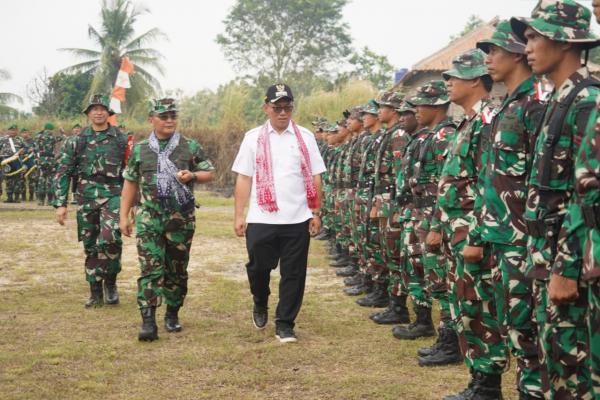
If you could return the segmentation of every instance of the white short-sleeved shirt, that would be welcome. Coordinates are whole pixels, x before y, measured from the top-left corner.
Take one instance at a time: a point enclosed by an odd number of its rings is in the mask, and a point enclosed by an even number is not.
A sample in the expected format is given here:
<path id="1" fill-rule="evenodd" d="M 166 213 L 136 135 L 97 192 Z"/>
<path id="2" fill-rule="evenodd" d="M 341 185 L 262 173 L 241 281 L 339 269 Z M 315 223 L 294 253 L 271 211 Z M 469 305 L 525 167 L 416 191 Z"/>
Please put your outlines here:
<path id="1" fill-rule="evenodd" d="M 252 177 L 252 185 L 248 213 L 246 219 L 246 223 L 283 224 L 292 224 L 304 222 L 312 217 L 312 213 L 308 206 L 305 186 L 301 170 L 301 154 L 297 139 L 291 123 L 283 133 L 277 133 L 268 121 L 268 134 L 270 143 L 273 174 L 276 198 L 279 211 L 275 212 L 264 211 L 258 206 L 254 181 L 255 175 L 257 142 L 262 126 L 252 129 L 246 133 L 232 167 L 232 171 L 243 175 Z M 298 127 L 308 151 L 313 175 L 318 175 L 326 171 L 326 169 L 314 136 L 310 131 L 302 127 Z"/>

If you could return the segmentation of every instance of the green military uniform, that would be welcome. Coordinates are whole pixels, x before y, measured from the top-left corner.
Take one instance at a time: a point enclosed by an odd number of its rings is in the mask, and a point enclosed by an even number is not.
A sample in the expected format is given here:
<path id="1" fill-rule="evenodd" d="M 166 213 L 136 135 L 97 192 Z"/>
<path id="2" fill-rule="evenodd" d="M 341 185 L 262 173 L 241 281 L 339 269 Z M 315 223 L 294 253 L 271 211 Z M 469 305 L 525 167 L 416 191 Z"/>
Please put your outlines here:
<path id="1" fill-rule="evenodd" d="M 338 146 L 328 145 L 324 152 L 323 157 L 327 170 L 323 175 L 323 191 L 325 195 L 323 205 L 321 209 L 321 216 L 323 228 L 327 231 L 333 234 L 332 242 L 335 242 L 335 233 L 333 232 L 334 222 L 334 210 L 335 204 L 334 197 L 335 191 L 333 177 L 334 173 L 335 163 L 339 154 Z M 329 125 L 324 129 L 327 134 L 337 134 L 337 129 L 335 125 Z"/>
<path id="2" fill-rule="evenodd" d="M 525 216 L 529 236 L 528 245 L 527 275 L 534 279 L 535 316 L 538 327 L 541 360 L 545 367 L 542 376 L 542 389 L 547 399 L 575 398 L 588 399 L 593 397 L 590 372 L 585 363 L 589 353 L 589 337 L 586 327 L 586 316 L 589 310 L 588 293 L 588 281 L 581 279 L 579 272 L 567 258 L 557 258 L 559 234 L 575 189 L 574 161 L 582 139 L 592 119 L 589 114 L 595 108 L 600 90 L 585 83 L 590 76 L 586 67 L 582 67 L 573 73 L 552 92 L 534 149 L 533 166 L 529 177 Z M 600 39 L 589 31 L 591 15 L 589 9 L 571 0 L 560 1 L 546 1 L 539 4 L 532 13 L 532 19 L 511 19 L 512 28 L 523 41 L 525 28 L 530 27 L 552 41 L 575 43 L 582 48 L 587 49 L 600 45 Z M 556 305 L 549 300 L 547 283 L 551 272 L 579 282 L 579 297 L 571 303 Z M 578 235 L 567 236 L 575 248 L 585 240 L 581 229 Z M 575 253 L 575 260 L 582 258 L 582 250 Z M 557 107 L 562 101 L 567 107 Z M 565 109 L 564 115 L 560 110 Z"/>
<path id="3" fill-rule="evenodd" d="M 33 201 L 37 180 L 38 173 L 36 151 L 36 144 L 34 139 L 30 137 L 29 139 L 23 139 L 25 151 L 21 159 L 25 160 L 32 161 L 31 167 L 27 169 L 24 173 L 24 177 L 25 181 L 23 186 L 23 190 L 21 194 L 23 200 L 26 200 L 26 188 L 29 193 L 29 201 Z M 21 133 L 26 132 L 30 132 L 25 128 L 21 129 Z"/>
<path id="4" fill-rule="evenodd" d="M 480 235 L 481 241 L 491 245 L 491 251 L 496 260 L 492 273 L 495 285 L 497 314 L 503 333 L 517 362 L 517 386 L 520 393 L 539 398 L 543 396 L 541 385 L 541 369 L 537 348 L 537 330 L 533 318 L 533 291 L 532 280 L 526 277 L 527 236 L 524 216 L 527 193 L 526 183 L 533 156 L 532 151 L 535 145 L 536 131 L 542 117 L 545 105 L 539 98 L 535 78 L 531 76 L 520 84 L 513 92 L 505 97 L 493 120 L 490 145 L 483 150 L 488 158 L 481 186 L 484 192 L 482 207 L 477 207 L 476 223 L 471 232 Z M 515 35 L 508 21 L 500 21 L 491 39 L 479 42 L 476 46 L 488 54 L 490 45 L 494 45 L 514 54 L 525 54 L 525 45 Z"/>
<path id="5" fill-rule="evenodd" d="M 466 363 L 471 373 L 474 390 L 499 392 L 501 375 L 506 365 L 506 357 L 505 344 L 501 336 L 495 308 L 495 299 L 491 275 L 492 259 L 490 249 L 484 248 L 484 259 L 476 263 L 466 263 L 461 253 L 467 242 L 469 227 L 475 217 L 475 204 L 481 201 L 482 191 L 478 184 L 478 179 L 487 161 L 479 149 L 485 148 L 485 141 L 489 139 L 492 108 L 486 99 L 480 99 L 467 113 L 459 125 L 455 141 L 446 159 L 439 182 L 437 204 L 430 230 L 443 233 L 445 245 L 450 247 L 449 269 L 448 274 L 452 292 L 456 300 L 452 312 Z M 479 50 L 472 50 L 458 56 L 453 61 L 453 68 L 443 74 L 444 79 L 456 78 L 466 80 L 484 77 L 488 73 L 484 64 L 484 53 Z"/>
<path id="6" fill-rule="evenodd" d="M 78 177 L 77 184 L 79 193 L 77 215 L 78 240 L 83 242 L 85 254 L 85 269 L 86 279 L 90 284 L 92 295 L 86 306 L 102 305 L 102 286 L 103 280 L 107 294 L 107 303 L 113 304 L 119 302 L 115 284 L 117 275 L 121 269 L 122 242 L 119 227 L 120 196 L 122 187 L 122 173 L 127 142 L 127 138 L 114 127 L 109 124 L 105 131 L 94 131 L 91 126 L 84 128 L 79 136 L 70 137 L 66 142 L 59 160 L 54 180 L 55 197 L 52 204 L 56 207 L 66 207 L 68 202 L 69 183 L 73 174 Z M 93 96 L 85 113 L 94 105 L 101 105 L 108 109 L 108 97 L 98 95 Z"/>
<path id="7" fill-rule="evenodd" d="M 23 140 L 17 134 L 17 125 L 11 125 L 8 130 L 14 132 L 14 135 L 9 134 L 0 141 L 0 159 L 2 159 L 2 165 L 4 177 L 6 183 L 7 203 L 19 202 L 19 195 L 22 193 L 24 184 L 23 178 L 24 170 L 21 165 L 17 166 L 15 163 L 18 163 L 20 158 L 19 154 L 25 147 Z M 14 163 L 7 163 L 12 160 Z"/>
<path id="8" fill-rule="evenodd" d="M 188 170 L 192 172 L 215 170 L 199 143 L 176 132 L 170 139 L 158 139 L 154 133 L 147 139 L 135 144 L 123 175 L 126 180 L 136 182 L 139 186 L 141 195 L 135 218 L 137 243 L 141 274 L 138 283 L 137 299 L 140 309 L 160 307 L 163 298 L 167 305 L 178 309 L 183 304 L 187 291 L 187 269 L 191 244 L 195 229 L 195 205 L 193 197 L 193 181 L 185 185 L 177 182 L 171 192 L 162 193 L 158 178 L 159 158 L 165 155 L 176 170 Z M 173 102 L 165 105 L 163 99 L 152 102 L 152 111 L 158 114 L 177 111 Z M 183 199 L 182 188 L 188 197 Z"/>
<path id="9" fill-rule="evenodd" d="M 57 137 L 52 132 L 54 125 L 50 123 L 46 123 L 43 131 L 39 133 L 35 139 L 36 143 L 36 149 L 38 156 L 38 164 L 39 172 L 36 192 L 38 197 L 39 205 L 44 205 L 47 199 L 49 205 L 52 200 L 52 187 L 54 176 L 56 172 L 57 162 L 55 156 L 55 151 L 58 141 Z"/>

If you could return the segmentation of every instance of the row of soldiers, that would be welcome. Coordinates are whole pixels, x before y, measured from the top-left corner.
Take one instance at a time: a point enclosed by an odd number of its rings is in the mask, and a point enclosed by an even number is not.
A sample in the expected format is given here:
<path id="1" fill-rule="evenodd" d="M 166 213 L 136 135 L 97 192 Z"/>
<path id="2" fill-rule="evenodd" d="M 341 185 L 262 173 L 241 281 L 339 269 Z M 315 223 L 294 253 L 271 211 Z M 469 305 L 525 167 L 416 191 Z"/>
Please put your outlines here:
<path id="1" fill-rule="evenodd" d="M 437 300 L 440 312 L 437 342 L 418 351 L 419 366 L 437 366 L 465 362 L 472 376 L 465 390 L 446 399 L 502 399 L 501 378 L 508 365 L 509 351 L 516 360 L 518 399 L 600 399 L 600 84 L 582 63 L 590 49 L 600 45 L 600 39 L 590 31 L 591 11 L 572 0 L 540 0 L 530 18 L 516 18 L 498 23 L 491 38 L 455 58 L 440 80 L 429 81 L 407 95 L 385 92 L 380 99 L 347 111 L 335 126 L 316 120 L 317 134 L 328 171 L 324 179 L 323 231 L 320 238 L 330 240 L 332 260 L 338 275 L 346 277 L 346 295 L 367 295 L 357 300 L 359 306 L 388 308 L 369 316 L 376 324 L 399 324 L 391 330 L 395 338 L 406 340 L 433 336 L 432 301 Z M 490 94 L 494 83 L 503 83 L 508 92 L 500 104 L 492 104 Z M 464 109 L 464 117 L 455 123 L 447 114 L 451 103 Z M 541 76 L 555 86 L 552 93 L 542 93 Z M 416 319 L 411 322 L 407 304 L 410 297 Z M 594 11 L 600 19 L 600 2 L 594 2 Z"/>

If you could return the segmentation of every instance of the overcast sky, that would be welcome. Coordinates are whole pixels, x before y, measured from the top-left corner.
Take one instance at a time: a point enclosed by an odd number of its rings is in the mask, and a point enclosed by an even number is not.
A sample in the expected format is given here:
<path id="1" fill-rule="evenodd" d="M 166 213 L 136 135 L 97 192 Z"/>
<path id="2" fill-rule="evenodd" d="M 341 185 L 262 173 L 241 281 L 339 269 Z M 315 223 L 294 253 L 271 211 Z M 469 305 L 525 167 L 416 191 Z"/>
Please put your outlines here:
<path id="1" fill-rule="evenodd" d="M 527 16 L 536 4 L 535 0 L 351 0 L 344 10 L 344 19 L 349 25 L 355 48 L 367 46 L 378 53 L 386 55 L 395 68 L 409 67 L 447 44 L 450 35 L 461 31 L 470 15 L 475 14 L 487 21 L 496 16 L 507 18 L 514 15 Z M 12 76 L 11 80 L 0 83 L 0 92 L 9 91 L 26 97 L 26 84 L 46 69 L 50 75 L 77 61 L 73 56 L 57 51 L 58 48 L 69 47 L 94 48 L 87 36 L 87 24 L 99 27 L 100 0 L 0 0 L 1 29 L 4 35 L 0 67 L 9 71 Z M 165 75 L 161 79 L 163 89 L 182 89 L 186 95 L 203 88 L 213 89 L 235 77 L 235 73 L 221 54 L 219 46 L 215 42 L 215 37 L 224 30 L 222 22 L 236 0 L 145 0 L 140 3 L 150 8 L 150 13 L 141 17 L 136 28 L 138 34 L 156 26 L 168 35 L 169 41 L 158 42 L 154 47 L 164 54 Z M 593 22 L 594 30 L 598 31 L 597 24 Z M 582 1 L 589 6 L 591 1 Z"/>

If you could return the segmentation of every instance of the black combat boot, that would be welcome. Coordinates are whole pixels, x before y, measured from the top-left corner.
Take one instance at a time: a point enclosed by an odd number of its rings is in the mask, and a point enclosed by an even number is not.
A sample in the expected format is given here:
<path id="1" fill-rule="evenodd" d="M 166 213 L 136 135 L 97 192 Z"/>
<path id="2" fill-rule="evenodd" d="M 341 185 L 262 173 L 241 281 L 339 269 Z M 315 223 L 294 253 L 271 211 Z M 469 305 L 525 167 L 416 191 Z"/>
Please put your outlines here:
<path id="1" fill-rule="evenodd" d="M 327 230 L 323 228 L 322 228 L 318 235 L 315 236 L 315 239 L 320 241 L 327 240 L 329 239 L 329 235 Z"/>
<path id="2" fill-rule="evenodd" d="M 40 206 L 44 206 L 45 204 L 45 196 L 43 193 L 38 195 L 38 205 Z"/>
<path id="3" fill-rule="evenodd" d="M 333 241 L 330 246 L 329 257 L 330 261 L 334 261 L 338 259 L 343 255 L 342 252 L 341 247 Z"/>
<path id="4" fill-rule="evenodd" d="M 351 277 L 345 278 L 343 282 L 345 286 L 355 286 L 361 283 L 364 275 L 360 272 L 358 272 L 358 273 Z"/>
<path id="5" fill-rule="evenodd" d="M 351 262 L 352 261 L 348 253 L 347 249 L 342 249 L 340 253 L 340 256 L 332 260 L 329 264 L 330 266 L 335 267 L 344 267 L 348 266 Z"/>
<path id="6" fill-rule="evenodd" d="M 413 340 L 422 337 L 430 337 L 435 335 L 435 329 L 434 329 L 431 317 L 431 308 L 419 306 L 415 306 L 416 321 L 408 325 L 407 327 L 399 326 L 394 327 L 392 331 L 394 337 L 398 339 L 404 339 Z"/>
<path id="7" fill-rule="evenodd" d="M 164 319 L 165 325 L 165 329 L 169 332 L 179 332 L 183 329 L 179 322 L 178 317 L 178 312 L 180 307 L 172 306 L 167 305 L 167 307 Z"/>
<path id="8" fill-rule="evenodd" d="M 466 388 L 457 394 L 444 397 L 443 400 L 473 400 L 473 389 L 475 385 L 476 382 L 471 378 L 468 384 L 467 388 Z"/>
<path id="9" fill-rule="evenodd" d="M 365 297 L 361 298 L 356 301 L 357 304 L 363 307 L 387 307 L 389 304 L 389 296 L 387 290 L 387 284 L 384 282 L 376 282 L 373 287 L 373 291 Z"/>
<path id="10" fill-rule="evenodd" d="M 487 374 L 477 371 L 473 375 L 474 384 L 472 389 L 474 394 L 469 399 L 484 400 L 502 400 L 503 398 L 501 388 L 501 382 L 502 374 Z"/>
<path id="11" fill-rule="evenodd" d="M 344 289 L 344 294 L 351 296 L 358 296 L 364 294 L 371 293 L 373 290 L 373 283 L 372 279 L 370 275 L 363 275 L 361 281 L 358 285 L 352 286 Z"/>
<path id="12" fill-rule="evenodd" d="M 7 199 L 3 202 L 6 203 L 14 203 L 13 196 L 13 194 L 11 193 L 7 193 Z"/>
<path id="13" fill-rule="evenodd" d="M 54 194 L 52 193 L 48 193 L 47 196 L 47 204 L 50 205 L 51 205 L 54 199 Z"/>
<path id="14" fill-rule="evenodd" d="M 119 303 L 119 297 L 116 284 L 117 274 L 111 274 L 106 277 L 104 284 L 104 290 L 105 304 L 114 305 Z"/>
<path id="15" fill-rule="evenodd" d="M 358 273 L 359 269 L 358 265 L 351 262 L 350 264 L 345 267 L 339 268 L 336 271 L 336 276 L 343 277 L 350 277 L 355 275 Z"/>
<path id="16" fill-rule="evenodd" d="M 98 307 L 103 305 L 103 292 L 102 281 L 96 281 L 90 284 L 90 295 L 89 299 L 85 303 L 85 307 L 88 308 L 94 307 Z"/>
<path id="17" fill-rule="evenodd" d="M 410 323 L 410 318 L 407 306 L 406 307 L 407 295 L 402 295 L 400 296 L 390 296 L 389 306 L 382 312 L 372 314 L 369 316 L 376 324 L 406 324 Z"/>
<path id="18" fill-rule="evenodd" d="M 423 367 L 428 366 L 441 366 L 462 363 L 463 358 L 458 341 L 458 337 L 454 329 L 447 327 L 442 327 L 439 331 L 438 341 L 431 348 L 419 349 L 418 364 Z"/>
<path id="19" fill-rule="evenodd" d="M 138 341 L 153 341 L 158 339 L 157 328 L 155 316 L 156 311 L 156 307 L 147 307 L 140 310 L 142 318 L 142 324 L 141 329 L 138 336 Z"/>

